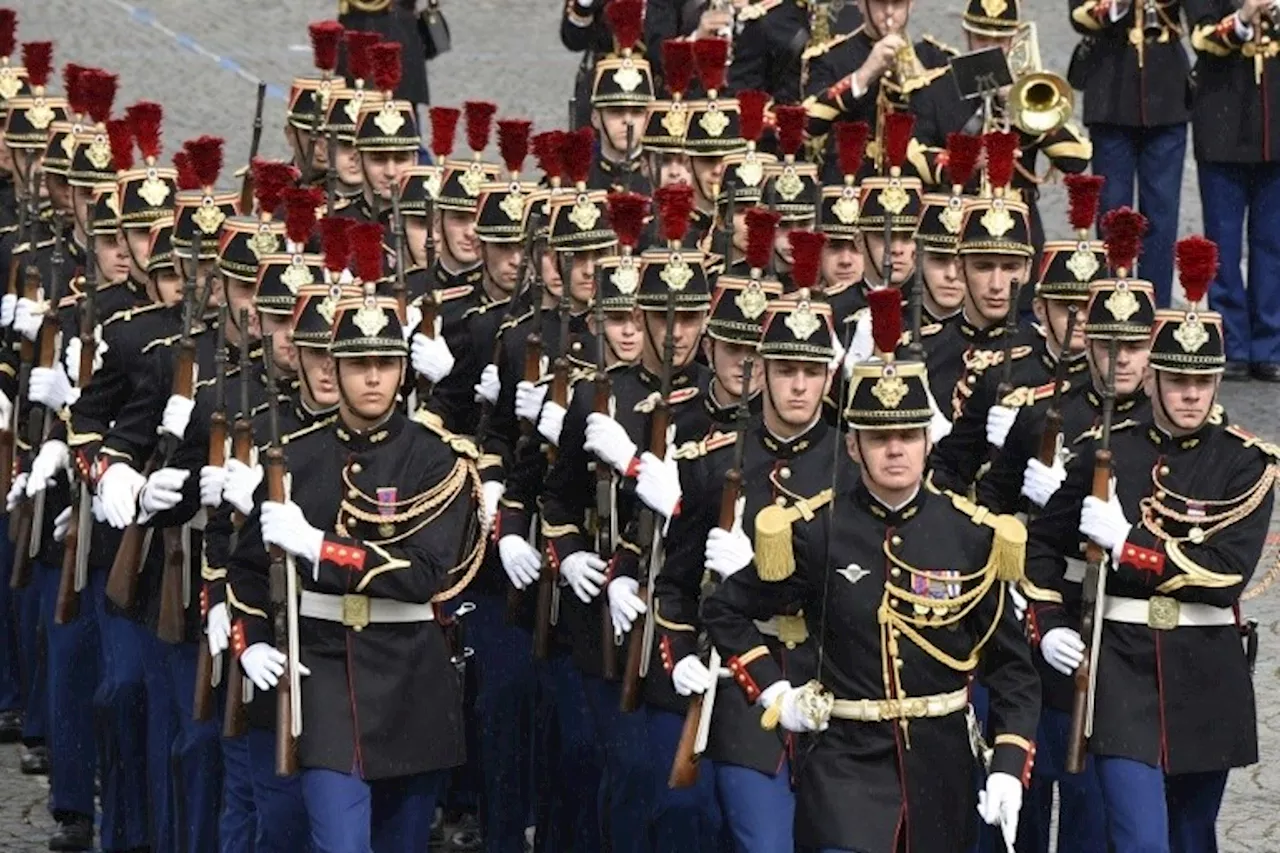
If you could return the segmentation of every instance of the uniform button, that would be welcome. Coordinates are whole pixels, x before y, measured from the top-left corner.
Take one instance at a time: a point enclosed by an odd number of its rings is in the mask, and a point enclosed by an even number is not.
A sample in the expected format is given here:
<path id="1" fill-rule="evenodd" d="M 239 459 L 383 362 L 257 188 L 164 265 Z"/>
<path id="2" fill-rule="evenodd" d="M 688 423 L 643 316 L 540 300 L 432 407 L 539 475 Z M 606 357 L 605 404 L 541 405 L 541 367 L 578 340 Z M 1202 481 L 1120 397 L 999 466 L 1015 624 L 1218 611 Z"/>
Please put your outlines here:
<path id="1" fill-rule="evenodd" d="M 901 633 L 899 629 L 893 628 L 890 633 L 892 638 L 899 638 Z"/>
<path id="2" fill-rule="evenodd" d="M 892 608 L 895 608 L 899 606 L 899 600 L 895 598 L 891 598 L 889 603 Z"/>
<path id="3" fill-rule="evenodd" d="M 791 475 L 791 470 L 787 467 L 782 467 L 779 472 L 779 476 L 784 479 L 788 479 Z"/>
<path id="4" fill-rule="evenodd" d="M 786 498 L 780 496 L 775 499 L 775 503 L 777 506 L 784 507 L 786 504 Z"/>
<path id="5" fill-rule="evenodd" d="M 361 465 L 358 463 L 353 463 L 350 468 L 351 472 L 356 474 L 361 473 L 362 469 Z"/>
<path id="6" fill-rule="evenodd" d="M 1167 476 L 1170 472 L 1169 466 L 1163 465 L 1159 469 L 1159 474 L 1162 476 Z"/>
<path id="7" fill-rule="evenodd" d="M 1161 491 L 1162 490 L 1157 490 L 1154 494 L 1154 498 L 1158 501 L 1163 500 L 1166 496 L 1165 492 Z"/>
<path id="8" fill-rule="evenodd" d="M 972 385 L 976 383 L 976 378 L 972 375 L 966 376 L 966 384 Z"/>
<path id="9" fill-rule="evenodd" d="M 890 570 L 890 576 L 895 578 L 901 575 L 901 570 L 895 567 Z"/>
<path id="10" fill-rule="evenodd" d="M 358 524 L 358 520 L 353 516 L 348 516 L 348 526 L 353 527 Z"/>
<path id="11" fill-rule="evenodd" d="M 357 499 L 360 495 L 359 490 L 353 489 L 348 491 L 348 498 L 353 499 Z"/>
<path id="12" fill-rule="evenodd" d="M 895 659 L 894 664 L 896 669 L 901 669 L 903 666 L 903 661 L 899 659 Z"/>
<path id="13" fill-rule="evenodd" d="M 891 544 L 895 546 L 901 545 L 902 541 L 900 536 L 895 535 L 891 537 Z"/>

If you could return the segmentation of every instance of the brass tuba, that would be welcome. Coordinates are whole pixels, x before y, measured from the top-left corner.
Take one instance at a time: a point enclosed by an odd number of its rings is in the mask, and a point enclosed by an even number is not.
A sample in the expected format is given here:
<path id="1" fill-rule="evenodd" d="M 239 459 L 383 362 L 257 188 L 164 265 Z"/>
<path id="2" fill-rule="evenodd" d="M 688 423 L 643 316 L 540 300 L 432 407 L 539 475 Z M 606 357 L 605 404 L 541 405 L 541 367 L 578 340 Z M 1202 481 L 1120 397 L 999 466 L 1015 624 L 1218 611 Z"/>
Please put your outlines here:
<path id="1" fill-rule="evenodd" d="M 1038 136 L 1058 130 L 1069 121 L 1073 112 L 1073 94 L 1071 86 L 1063 77 L 1044 70 L 1041 61 L 1035 22 L 1029 22 L 1020 26 L 1011 43 L 1007 56 L 1007 60 L 1014 83 L 1007 99 L 1007 115 L 1010 123 L 1029 135 Z"/>

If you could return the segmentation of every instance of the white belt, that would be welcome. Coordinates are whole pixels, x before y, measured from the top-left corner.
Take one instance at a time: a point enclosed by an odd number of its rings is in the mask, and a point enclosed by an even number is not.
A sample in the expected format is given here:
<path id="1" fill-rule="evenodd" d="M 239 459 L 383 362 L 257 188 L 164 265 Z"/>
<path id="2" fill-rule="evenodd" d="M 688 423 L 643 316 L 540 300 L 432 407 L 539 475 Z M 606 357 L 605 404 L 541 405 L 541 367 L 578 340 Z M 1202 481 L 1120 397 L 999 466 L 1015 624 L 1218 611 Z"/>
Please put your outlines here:
<path id="1" fill-rule="evenodd" d="M 831 717 L 837 719 L 872 722 L 895 719 L 934 718 L 947 716 L 966 708 L 968 704 L 968 688 L 962 688 L 949 693 L 917 697 L 905 697 L 897 699 L 834 700 Z"/>
<path id="2" fill-rule="evenodd" d="M 433 621 L 435 617 L 433 605 L 369 597 L 362 595 L 333 595 L 304 590 L 301 594 L 299 613 L 303 617 L 339 623 L 358 631 L 370 624 L 391 623 L 416 623 Z"/>
<path id="3" fill-rule="evenodd" d="M 1170 630 L 1176 627 L 1195 626 L 1201 627 L 1235 625 L 1235 611 L 1231 608 L 1217 607 L 1201 603 L 1183 602 L 1163 596 L 1155 596 L 1150 599 L 1135 599 L 1107 596 L 1103 612 L 1104 620 L 1129 624 L 1141 624 L 1157 630 Z"/>
<path id="4" fill-rule="evenodd" d="M 1077 558 L 1067 557 L 1064 575 L 1064 580 L 1075 583 L 1082 583 L 1086 575 L 1087 564 L 1085 560 Z"/>

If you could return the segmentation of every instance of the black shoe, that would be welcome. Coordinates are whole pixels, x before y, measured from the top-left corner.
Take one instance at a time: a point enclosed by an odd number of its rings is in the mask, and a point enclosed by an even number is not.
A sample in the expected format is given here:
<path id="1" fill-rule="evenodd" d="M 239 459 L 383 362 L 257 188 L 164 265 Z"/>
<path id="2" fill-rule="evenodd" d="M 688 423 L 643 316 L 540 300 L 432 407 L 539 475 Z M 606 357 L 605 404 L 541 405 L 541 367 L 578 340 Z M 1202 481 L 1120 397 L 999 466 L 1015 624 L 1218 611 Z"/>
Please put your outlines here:
<path id="1" fill-rule="evenodd" d="M 448 849 L 460 853 L 482 850 L 484 844 L 483 837 L 477 817 L 472 814 L 465 814 L 453 828 L 448 840 Z"/>
<path id="2" fill-rule="evenodd" d="M 0 743 L 16 743 L 22 739 L 23 715 L 19 709 L 0 712 Z"/>
<path id="3" fill-rule="evenodd" d="M 1223 373 L 1223 378 L 1228 381 L 1248 381 L 1251 372 L 1250 366 L 1247 362 L 1237 361 L 1227 361 Z"/>
<path id="4" fill-rule="evenodd" d="M 43 746 L 34 746 L 27 749 L 21 757 L 20 762 L 20 770 L 23 775 L 47 775 L 49 771 L 49 762 L 47 748 Z"/>
<path id="5" fill-rule="evenodd" d="M 91 850 L 93 845 L 93 820 L 88 816 L 72 813 L 65 813 L 57 819 L 57 827 L 50 836 L 49 849 L 55 851 L 84 851 Z"/>
<path id="6" fill-rule="evenodd" d="M 1272 363 L 1256 363 L 1250 365 L 1249 372 L 1252 377 L 1261 381 L 1270 382 L 1280 382 L 1280 364 Z"/>

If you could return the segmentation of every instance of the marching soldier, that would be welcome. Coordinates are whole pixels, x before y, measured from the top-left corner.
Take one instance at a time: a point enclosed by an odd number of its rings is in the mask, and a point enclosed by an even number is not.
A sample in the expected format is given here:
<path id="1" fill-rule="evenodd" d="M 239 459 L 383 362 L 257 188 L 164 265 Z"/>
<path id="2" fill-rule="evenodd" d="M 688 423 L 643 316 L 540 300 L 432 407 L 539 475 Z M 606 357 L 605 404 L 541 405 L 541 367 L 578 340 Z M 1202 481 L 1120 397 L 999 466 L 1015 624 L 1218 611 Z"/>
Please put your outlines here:
<path id="1" fill-rule="evenodd" d="M 416 0 L 339 0 L 339 23 L 346 30 L 377 34 L 378 40 L 396 43 L 401 49 L 397 57 L 397 83 L 392 89 L 393 97 L 411 103 L 410 112 L 415 113 L 430 102 L 426 65 L 427 55 L 415 10 Z M 345 62 L 341 72 L 353 77 L 359 77 Z"/>
<path id="2" fill-rule="evenodd" d="M 793 272 L 794 260 L 790 235 L 791 231 L 811 229 L 818 207 L 821 189 L 816 166 L 804 160 L 802 153 L 805 137 L 803 107 L 783 104 L 774 108 L 780 159 L 765 171 L 765 182 L 760 191 L 767 206 L 778 216 L 771 265 L 785 292 L 795 288 Z"/>
<path id="3" fill-rule="evenodd" d="M 841 181 L 823 186 L 821 200 L 822 209 L 818 219 L 820 231 L 827 237 L 822 256 L 822 292 L 837 318 L 846 318 L 866 300 L 858 285 L 863 281 L 866 270 L 865 245 L 864 235 L 858 225 L 859 204 L 858 174 L 863 165 L 869 129 L 865 123 L 849 122 L 837 125 L 836 152 Z"/>
<path id="4" fill-rule="evenodd" d="M 596 62 L 590 100 L 591 108 L 590 125 L 596 132 L 598 147 L 593 156 L 588 186 L 592 189 L 649 193 L 652 188 L 642 170 L 643 162 L 641 140 L 646 124 L 646 110 L 653 101 L 655 89 L 649 63 L 639 56 L 643 25 L 641 19 L 643 3 L 632 0 L 610 0 L 607 13 L 615 44 L 614 52 Z"/>
<path id="5" fill-rule="evenodd" d="M 686 124 L 683 143 L 689 161 L 691 174 L 690 184 L 694 190 L 694 219 L 686 239 L 687 244 L 709 250 L 719 192 L 723 186 L 726 172 L 726 157 L 742 152 L 746 147 L 742 136 L 739 106 L 736 100 L 723 97 L 724 69 L 722 55 L 728 48 L 728 42 L 721 39 L 708 39 L 695 42 L 695 51 L 703 84 L 707 91 L 705 99 L 689 102 L 686 107 Z"/>
<path id="6" fill-rule="evenodd" d="M 313 62 L 320 76 L 297 76 L 291 84 L 284 128 L 284 136 L 302 185 L 323 185 L 334 152 L 330 152 L 326 131 L 333 129 L 324 124 L 332 100 L 344 86 L 342 78 L 335 76 L 344 28 L 337 21 L 322 21 L 309 24 L 308 29 L 313 52 Z"/>
<path id="7" fill-rule="evenodd" d="M 325 177 L 326 192 L 333 197 L 333 210 L 328 213 L 336 213 L 363 198 L 364 175 L 361 156 L 355 145 L 356 119 L 359 113 L 359 102 L 356 90 L 334 85 L 330 89 L 328 102 L 322 125 L 326 131 L 325 145 L 324 149 L 328 171 Z"/>

